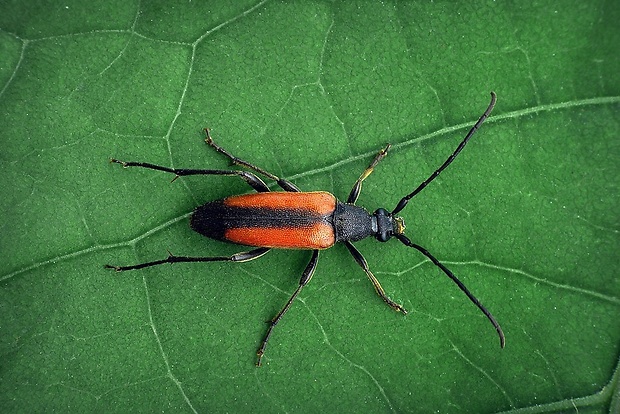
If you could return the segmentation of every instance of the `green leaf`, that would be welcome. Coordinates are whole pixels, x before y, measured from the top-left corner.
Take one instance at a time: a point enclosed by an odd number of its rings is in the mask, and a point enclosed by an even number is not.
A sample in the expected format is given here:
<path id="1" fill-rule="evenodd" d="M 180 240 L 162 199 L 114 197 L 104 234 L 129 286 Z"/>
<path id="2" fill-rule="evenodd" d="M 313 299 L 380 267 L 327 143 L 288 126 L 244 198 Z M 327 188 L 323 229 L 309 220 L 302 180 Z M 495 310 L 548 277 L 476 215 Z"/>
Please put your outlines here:
<path id="1" fill-rule="evenodd" d="M 5 2 L 0 8 L 0 115 L 3 175 L 0 209 L 0 404 L 5 412 L 472 412 L 615 412 L 619 409 L 620 301 L 620 191 L 620 54 L 620 3 L 611 1 L 573 2 L 243 2 L 67 2 Z M 492 89 L 499 96 L 495 111 L 452 165 L 404 209 L 408 237 L 430 250 L 467 285 L 503 326 L 507 342 L 503 351 L 491 325 L 459 289 L 424 257 L 394 240 L 383 244 L 370 239 L 355 243 L 391 298 L 409 310 L 407 317 L 392 311 L 377 297 L 369 281 L 342 245 L 322 252 L 316 273 L 272 334 L 262 368 L 254 367 L 256 350 L 270 320 L 292 295 L 310 252 L 280 250 L 248 263 L 175 264 L 118 274 L 103 268 L 103 264 L 126 265 L 164 258 L 169 250 L 178 255 L 216 256 L 233 254 L 246 248 L 205 239 L 188 229 L 188 216 L 199 203 L 250 190 L 240 179 L 228 177 L 186 177 L 171 182 L 171 174 L 107 163 L 110 157 L 187 168 L 229 169 L 227 160 L 204 144 L 201 128 L 210 127 L 215 141 L 231 152 L 293 182 L 305 190 L 326 190 L 345 200 L 354 181 L 387 141 L 394 146 L 365 183 L 358 205 L 391 208 L 444 161 L 487 106 Z"/>

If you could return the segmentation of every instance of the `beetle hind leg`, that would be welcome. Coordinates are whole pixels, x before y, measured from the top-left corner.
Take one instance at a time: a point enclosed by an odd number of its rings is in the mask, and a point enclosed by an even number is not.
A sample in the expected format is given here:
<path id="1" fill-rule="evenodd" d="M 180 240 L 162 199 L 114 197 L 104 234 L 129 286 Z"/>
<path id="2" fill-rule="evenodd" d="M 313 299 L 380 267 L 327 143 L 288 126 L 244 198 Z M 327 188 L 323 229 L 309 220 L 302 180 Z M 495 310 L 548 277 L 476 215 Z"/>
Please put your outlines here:
<path id="1" fill-rule="evenodd" d="M 169 252 L 168 258 L 164 259 L 127 266 L 116 266 L 107 264 L 103 266 L 106 268 L 112 269 L 118 272 L 141 269 L 168 263 L 193 262 L 214 262 L 219 261 L 244 262 L 256 259 L 267 253 L 271 248 L 262 247 L 246 252 L 242 252 L 229 256 L 198 257 L 176 256 Z"/>
<path id="2" fill-rule="evenodd" d="M 238 170 L 224 170 L 202 169 L 171 168 L 149 163 L 141 162 L 129 162 L 111 158 L 109 162 L 120 164 L 125 168 L 132 167 L 137 167 L 170 173 L 175 175 L 172 181 L 175 181 L 178 177 L 194 175 L 210 175 L 233 176 L 237 176 L 258 192 L 268 192 L 270 191 L 266 184 L 257 176 L 250 172 Z"/>

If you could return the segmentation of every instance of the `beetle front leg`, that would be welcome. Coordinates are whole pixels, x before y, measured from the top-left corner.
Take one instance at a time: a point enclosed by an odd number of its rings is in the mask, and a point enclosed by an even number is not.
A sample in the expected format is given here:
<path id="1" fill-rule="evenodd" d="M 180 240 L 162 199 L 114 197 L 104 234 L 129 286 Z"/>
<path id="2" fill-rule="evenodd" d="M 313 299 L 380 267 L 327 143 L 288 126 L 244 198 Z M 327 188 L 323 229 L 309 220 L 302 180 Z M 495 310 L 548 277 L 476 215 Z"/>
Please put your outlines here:
<path id="1" fill-rule="evenodd" d="M 391 144 L 387 144 L 387 146 L 380 151 L 375 157 L 371 163 L 356 181 L 348 197 L 347 202 L 349 204 L 355 204 L 359 196 L 361 190 L 362 182 L 371 174 L 378 163 L 387 155 L 388 151 L 391 147 Z"/>
<path id="2" fill-rule="evenodd" d="M 373 284 L 374 288 L 377 293 L 391 308 L 404 314 L 407 314 L 407 311 L 399 304 L 390 299 L 386 294 L 379 282 L 374 275 L 370 270 L 366 261 L 362 254 L 353 246 L 353 244 L 347 241 L 343 241 L 356 261 L 365 272 Z"/>

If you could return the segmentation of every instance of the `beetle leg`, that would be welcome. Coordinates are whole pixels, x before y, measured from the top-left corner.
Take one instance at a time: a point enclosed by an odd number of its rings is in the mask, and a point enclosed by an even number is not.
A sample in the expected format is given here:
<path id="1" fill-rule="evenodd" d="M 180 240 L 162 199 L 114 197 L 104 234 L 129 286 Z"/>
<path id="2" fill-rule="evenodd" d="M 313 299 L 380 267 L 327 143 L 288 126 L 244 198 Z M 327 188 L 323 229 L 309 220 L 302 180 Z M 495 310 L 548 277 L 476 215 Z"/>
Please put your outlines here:
<path id="1" fill-rule="evenodd" d="M 395 310 L 407 315 L 407 312 L 401 305 L 394 302 L 386 295 L 384 290 L 377 279 L 370 270 L 366 261 L 362 254 L 355 248 L 353 244 L 348 241 L 343 241 L 356 261 L 365 272 L 373 284 L 375 290 L 380 297 L 391 307 Z"/>
<path id="2" fill-rule="evenodd" d="M 231 256 L 198 257 L 176 256 L 169 252 L 169 256 L 165 259 L 128 266 L 120 266 L 106 265 L 103 267 L 113 269 L 118 272 L 131 270 L 135 270 L 167 263 L 192 262 L 210 262 L 221 261 L 244 262 L 259 258 L 268 252 L 270 248 L 262 247 L 250 251 L 237 253 Z"/>
<path id="3" fill-rule="evenodd" d="M 172 181 L 181 176 L 198 175 L 213 175 L 234 176 L 238 176 L 254 189 L 258 192 L 268 192 L 270 191 L 266 184 L 258 177 L 252 173 L 244 171 L 234 170 L 223 170 L 201 169 L 175 169 L 148 163 L 138 162 L 126 162 L 115 159 L 110 159 L 110 162 L 120 164 L 124 167 L 138 167 L 162 171 L 175 174 L 175 177 Z"/>
<path id="4" fill-rule="evenodd" d="M 282 309 L 269 323 L 269 327 L 266 334 L 257 351 L 257 355 L 258 357 L 256 365 L 261 367 L 261 361 L 263 356 L 269 339 L 274 328 L 289 309 L 291 307 L 292 303 L 302 289 L 311 279 L 318 263 L 319 251 L 315 249 L 310 260 L 303 273 L 299 282 L 299 285 L 286 304 Z"/>
<path id="5" fill-rule="evenodd" d="M 285 179 L 280 178 L 274 174 L 241 159 L 233 155 L 223 148 L 215 143 L 211 137 L 209 129 L 205 128 L 206 137 L 205 142 L 210 146 L 214 148 L 217 152 L 221 153 L 230 159 L 234 165 L 239 165 L 252 170 L 273 180 L 283 189 L 288 192 L 300 192 L 300 189 L 296 185 Z"/>
<path id="6" fill-rule="evenodd" d="M 392 144 L 387 144 L 387 146 L 378 153 L 370 164 L 357 180 L 354 185 L 348 197 L 347 202 L 349 204 L 354 204 L 357 200 L 361 190 L 362 183 L 373 171 L 376 166 L 386 155 Z"/>

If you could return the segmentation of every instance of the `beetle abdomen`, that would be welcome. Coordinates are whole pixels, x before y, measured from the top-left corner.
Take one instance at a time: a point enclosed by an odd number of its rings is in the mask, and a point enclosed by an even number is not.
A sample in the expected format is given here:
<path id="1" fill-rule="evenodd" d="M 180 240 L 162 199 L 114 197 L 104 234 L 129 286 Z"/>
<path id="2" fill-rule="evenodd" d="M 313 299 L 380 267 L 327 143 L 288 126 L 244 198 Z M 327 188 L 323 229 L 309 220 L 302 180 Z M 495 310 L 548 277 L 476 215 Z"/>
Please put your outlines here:
<path id="1" fill-rule="evenodd" d="M 324 249 L 332 246 L 336 242 L 332 217 L 336 207 L 336 199 L 332 194 L 325 192 L 265 192 L 233 196 L 199 206 L 194 212 L 190 222 L 192 229 L 205 236 L 215 239 L 251 246 L 302 249 Z"/>

